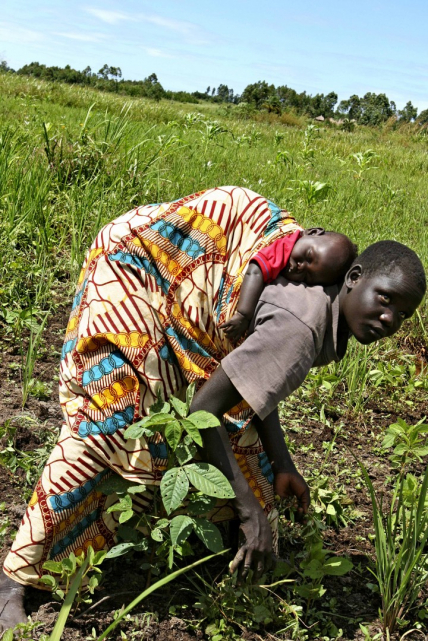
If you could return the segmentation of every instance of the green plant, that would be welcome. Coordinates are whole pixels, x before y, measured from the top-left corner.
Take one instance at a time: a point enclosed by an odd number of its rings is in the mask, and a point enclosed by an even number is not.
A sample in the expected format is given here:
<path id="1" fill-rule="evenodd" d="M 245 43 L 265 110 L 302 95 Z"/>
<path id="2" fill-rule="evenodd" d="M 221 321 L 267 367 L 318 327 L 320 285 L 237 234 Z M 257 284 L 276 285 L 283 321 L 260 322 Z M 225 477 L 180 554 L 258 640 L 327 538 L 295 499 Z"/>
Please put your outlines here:
<path id="1" fill-rule="evenodd" d="M 304 541 L 304 547 L 303 558 L 300 562 L 300 574 L 302 578 L 302 582 L 294 586 L 295 592 L 305 599 L 307 603 L 307 611 L 309 611 L 311 606 L 312 601 L 320 598 L 325 594 L 326 590 L 322 583 L 326 576 L 342 576 L 348 572 L 353 568 L 352 562 L 344 557 L 332 555 L 329 550 L 324 548 L 321 533 L 323 527 L 319 520 L 312 516 L 308 518 L 306 523 L 302 530 L 302 537 Z"/>
<path id="2" fill-rule="evenodd" d="M 386 432 L 381 446 L 385 449 L 394 447 L 393 453 L 389 458 L 396 466 L 400 466 L 403 473 L 406 466 L 410 461 L 415 460 L 419 462 L 423 462 L 423 457 L 428 456 L 428 447 L 426 434 L 428 434 L 428 424 L 424 423 L 425 418 L 414 425 L 409 425 L 403 419 L 398 418 L 396 423 L 391 424 Z"/>
<path id="3" fill-rule="evenodd" d="M 33 329 L 33 325 L 31 326 L 28 344 L 25 354 L 25 356 L 22 350 L 22 366 L 21 370 L 22 382 L 22 406 L 24 407 L 31 389 L 33 380 L 32 378 L 37 356 L 37 352 L 48 317 L 46 313 L 42 322 L 36 330 Z"/>
<path id="4" fill-rule="evenodd" d="M 67 559 L 65 558 L 60 561 L 48 560 L 43 565 L 43 569 L 51 574 L 43 574 L 40 579 L 40 583 L 47 586 L 52 590 L 54 597 L 60 600 L 67 598 L 70 590 L 74 590 L 74 579 L 70 588 L 70 580 L 76 576 L 77 570 L 80 582 L 74 594 L 72 603 L 75 599 L 77 604 L 84 602 L 91 603 L 91 600 L 81 595 L 83 582 L 89 573 L 93 573 L 88 579 L 86 589 L 91 595 L 99 584 L 99 579 L 97 575 L 102 573 L 99 567 L 106 557 L 107 552 L 102 550 L 95 553 L 91 545 L 87 550 L 86 558 L 83 554 L 77 558 L 72 552 Z M 51 575 L 59 575 L 58 579 Z M 64 590 L 60 587 L 64 584 Z M 79 570 L 84 566 L 82 572 Z"/>
<path id="5" fill-rule="evenodd" d="M 357 171 L 354 170 L 354 176 L 360 180 L 365 172 L 379 168 L 372 166 L 372 163 L 378 156 L 373 149 L 368 149 L 363 152 L 359 152 L 352 154 L 352 157 L 355 161 L 358 167 Z"/>
<path id="6" fill-rule="evenodd" d="M 325 520 L 326 525 L 337 527 L 342 526 L 346 527 L 350 519 L 343 508 L 351 502 L 344 491 L 340 486 L 333 490 L 329 487 L 330 483 L 329 478 L 320 474 L 309 480 L 309 484 L 311 491 L 311 503 L 317 518 Z"/>
<path id="7" fill-rule="evenodd" d="M 195 607 L 201 612 L 197 622 L 189 620 L 191 627 L 204 630 L 205 634 L 213 641 L 242 638 L 242 633 L 262 631 L 266 628 L 275 629 L 276 633 L 283 632 L 295 633 L 298 629 L 299 616 L 302 607 L 291 605 L 276 592 L 277 588 L 293 582 L 288 576 L 293 569 L 286 563 L 280 560 L 273 571 L 270 584 L 263 584 L 267 577 L 262 577 L 260 586 L 252 584 L 250 576 L 242 585 L 237 585 L 237 575 L 227 576 L 213 580 L 210 575 L 205 577 L 195 572 L 196 580 L 191 574 L 187 575 L 187 579 L 191 584 L 196 595 Z"/>
<path id="8" fill-rule="evenodd" d="M 428 512 L 426 508 L 426 498 L 428 487 L 428 466 L 426 469 L 421 483 L 415 482 L 406 474 L 407 464 L 414 459 L 419 460 L 424 447 L 419 437 L 427 429 L 425 425 L 408 426 L 405 422 L 401 421 L 390 426 L 384 441 L 384 446 L 391 447 L 398 442 L 391 457 L 394 464 L 399 466 L 399 472 L 394 486 L 390 507 L 385 507 L 383 496 L 378 497 L 365 466 L 359 462 L 363 477 L 371 498 L 375 532 L 375 566 L 372 571 L 377 580 L 382 601 L 381 619 L 385 633 L 392 633 L 408 613 L 417 603 L 421 588 L 428 581 L 428 556 L 425 551 L 428 538 Z"/>
<path id="9" fill-rule="evenodd" d="M 207 412 L 200 411 L 189 414 L 190 407 L 194 391 L 194 384 L 188 388 L 185 403 L 172 395 L 166 403 L 159 397 L 157 401 L 150 409 L 150 414 L 129 427 L 124 434 L 125 438 L 157 438 L 163 436 L 168 446 L 168 459 L 167 468 L 160 485 L 160 504 L 156 503 L 156 494 L 153 512 L 149 515 L 144 514 L 136 518 L 132 503 L 132 496 L 136 493 L 144 491 L 144 486 L 132 484 L 117 477 L 106 479 L 100 486 L 100 490 L 108 494 L 115 492 L 120 495 L 119 502 L 109 507 L 108 511 L 120 511 L 119 522 L 123 524 L 134 519 L 132 523 L 134 531 L 143 525 L 149 532 L 151 540 L 162 544 L 156 555 L 166 557 L 168 568 L 172 569 L 175 551 L 182 556 L 191 552 L 186 540 L 193 531 L 208 549 L 218 553 L 222 548 L 221 534 L 216 525 L 203 516 L 212 509 L 218 499 L 234 498 L 233 491 L 225 476 L 212 465 L 196 461 L 190 462 L 196 454 L 196 445 L 202 445 L 201 430 L 219 425 L 218 419 Z M 148 549 L 148 541 L 123 528 L 118 533 L 130 536 L 133 540 L 115 546 L 108 553 L 109 559 L 133 549 Z M 187 501 L 186 514 L 173 514 Z"/>
<path id="10" fill-rule="evenodd" d="M 120 614 L 108 628 L 99 636 L 97 641 L 102 641 L 108 637 L 110 633 L 114 630 L 123 618 L 135 607 L 143 600 L 153 592 L 167 584 L 182 574 L 191 570 L 201 564 L 211 560 L 217 556 L 223 554 L 229 550 L 222 550 L 216 554 L 200 559 L 193 563 L 183 568 L 181 568 L 171 573 L 167 576 L 159 580 L 144 591 L 126 607 L 122 611 Z M 56 641 L 56 639 L 52 639 L 49 641 Z"/>
<path id="11" fill-rule="evenodd" d="M 2 636 L 2 641 L 22 641 L 26 640 L 33 641 L 35 637 L 33 636 L 36 632 L 38 641 L 49 641 L 49 636 L 41 633 L 40 637 L 36 631 L 44 625 L 43 623 L 37 621 L 33 622 L 29 616 L 28 618 L 28 623 L 23 623 L 17 624 L 13 629 L 9 629 L 4 632 Z"/>

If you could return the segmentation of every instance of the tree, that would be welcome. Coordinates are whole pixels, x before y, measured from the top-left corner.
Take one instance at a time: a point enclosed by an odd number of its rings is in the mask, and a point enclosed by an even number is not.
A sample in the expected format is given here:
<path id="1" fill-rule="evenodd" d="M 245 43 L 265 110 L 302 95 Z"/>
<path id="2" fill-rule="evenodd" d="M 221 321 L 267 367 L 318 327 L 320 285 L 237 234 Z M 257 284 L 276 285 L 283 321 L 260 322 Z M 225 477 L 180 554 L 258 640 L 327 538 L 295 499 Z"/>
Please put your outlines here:
<path id="1" fill-rule="evenodd" d="M 417 116 L 418 109 L 417 108 L 413 106 L 411 101 L 408 101 L 403 109 L 398 112 L 399 117 L 401 121 L 408 122 L 410 122 L 416 120 Z"/>
<path id="2" fill-rule="evenodd" d="M 104 64 L 102 68 L 98 71 L 98 74 L 102 79 L 107 80 L 108 80 L 108 76 L 110 67 L 106 64 Z"/>
<path id="3" fill-rule="evenodd" d="M 257 81 L 259 82 L 248 85 L 244 90 L 241 97 L 241 101 L 254 104 L 259 108 L 268 100 L 270 96 L 275 95 L 275 89 L 274 85 L 270 85 L 265 81 Z"/>
<path id="4" fill-rule="evenodd" d="M 418 124 L 423 125 L 428 124 L 428 109 L 424 109 L 426 110 L 421 111 L 417 119 Z"/>

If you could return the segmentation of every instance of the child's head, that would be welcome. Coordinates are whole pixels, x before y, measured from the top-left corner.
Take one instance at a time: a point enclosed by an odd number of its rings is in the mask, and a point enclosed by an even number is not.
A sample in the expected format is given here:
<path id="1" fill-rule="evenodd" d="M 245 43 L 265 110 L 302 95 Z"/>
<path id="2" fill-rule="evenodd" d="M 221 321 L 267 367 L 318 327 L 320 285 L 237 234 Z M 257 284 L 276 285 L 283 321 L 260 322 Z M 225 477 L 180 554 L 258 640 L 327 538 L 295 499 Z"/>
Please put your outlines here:
<path id="1" fill-rule="evenodd" d="M 404 320 L 411 317 L 420 303 L 426 291 L 426 279 L 423 265 L 415 252 L 406 246 L 395 241 L 381 241 L 371 245 L 357 257 L 347 274 L 340 295 L 340 312 L 351 332 L 360 343 L 367 344 L 393 334 L 398 330 Z"/>
<path id="2" fill-rule="evenodd" d="M 339 281 L 343 278 L 356 257 L 358 252 L 357 248 L 345 234 L 334 232 L 327 232 L 320 228 L 304 230 L 302 235 L 295 244 L 291 253 L 289 261 L 284 271 L 285 278 L 293 282 L 303 282 L 309 285 L 331 285 Z"/>

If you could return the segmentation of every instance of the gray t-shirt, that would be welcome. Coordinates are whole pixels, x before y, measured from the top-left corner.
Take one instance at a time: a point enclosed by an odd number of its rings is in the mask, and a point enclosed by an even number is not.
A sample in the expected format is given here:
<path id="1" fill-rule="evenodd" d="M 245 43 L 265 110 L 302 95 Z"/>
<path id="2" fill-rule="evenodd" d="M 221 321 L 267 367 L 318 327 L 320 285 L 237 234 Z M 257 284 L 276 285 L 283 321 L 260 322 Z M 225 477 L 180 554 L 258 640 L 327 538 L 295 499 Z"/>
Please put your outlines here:
<path id="1" fill-rule="evenodd" d="M 346 344 L 340 344 L 341 357 L 338 356 L 337 343 L 339 310 L 338 291 L 337 286 L 323 288 L 319 286 L 308 287 L 304 284 L 291 283 L 281 276 L 265 287 L 257 306 L 247 339 L 221 361 L 222 368 L 241 395 L 262 420 L 277 407 L 278 403 L 299 387 L 307 375 L 311 367 L 323 365 L 340 360 L 346 348 Z"/>

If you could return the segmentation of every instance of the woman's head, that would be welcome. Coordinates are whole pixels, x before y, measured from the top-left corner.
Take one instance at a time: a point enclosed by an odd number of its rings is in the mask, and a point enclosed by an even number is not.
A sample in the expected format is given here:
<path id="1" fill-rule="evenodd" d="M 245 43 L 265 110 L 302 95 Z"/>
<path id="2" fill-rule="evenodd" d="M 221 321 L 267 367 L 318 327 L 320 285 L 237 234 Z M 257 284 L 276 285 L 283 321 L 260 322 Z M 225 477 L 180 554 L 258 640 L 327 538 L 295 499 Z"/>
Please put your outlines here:
<path id="1" fill-rule="evenodd" d="M 360 343 L 367 344 L 394 334 L 400 327 L 404 320 L 411 317 L 420 303 L 426 291 L 426 278 L 423 266 L 415 252 L 406 246 L 395 241 L 380 241 L 370 246 L 357 257 L 346 276 L 340 297 L 340 311 L 351 332 Z"/>
<path id="2" fill-rule="evenodd" d="M 336 232 L 326 231 L 321 228 L 312 228 L 304 231 L 302 235 L 295 244 L 291 253 L 289 261 L 284 271 L 285 278 L 293 282 L 303 282 L 309 285 L 322 285 L 327 286 L 338 282 L 343 278 L 359 252 L 357 248 L 346 235 Z"/>

